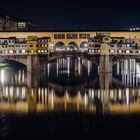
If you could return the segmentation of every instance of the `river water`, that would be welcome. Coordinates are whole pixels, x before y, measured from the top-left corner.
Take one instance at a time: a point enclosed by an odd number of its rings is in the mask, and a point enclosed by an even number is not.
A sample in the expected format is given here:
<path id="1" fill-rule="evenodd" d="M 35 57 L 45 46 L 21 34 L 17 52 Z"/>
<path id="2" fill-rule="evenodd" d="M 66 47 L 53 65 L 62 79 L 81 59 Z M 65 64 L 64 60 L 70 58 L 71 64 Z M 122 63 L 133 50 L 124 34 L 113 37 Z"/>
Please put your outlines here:
<path id="1" fill-rule="evenodd" d="M 0 137 L 5 138 L 42 137 L 64 136 L 66 135 L 82 137 L 86 138 L 90 136 L 95 138 L 104 136 L 105 137 L 114 137 L 114 135 L 119 138 L 123 136 L 126 137 L 132 136 L 133 139 L 139 136 L 140 126 L 140 65 L 139 60 L 133 59 L 127 60 L 113 65 L 113 73 L 98 73 L 98 67 L 96 64 L 85 59 L 80 59 L 62 58 L 45 65 L 43 70 L 39 72 L 27 72 L 26 67 L 18 66 L 13 64 L 0 68 Z"/>

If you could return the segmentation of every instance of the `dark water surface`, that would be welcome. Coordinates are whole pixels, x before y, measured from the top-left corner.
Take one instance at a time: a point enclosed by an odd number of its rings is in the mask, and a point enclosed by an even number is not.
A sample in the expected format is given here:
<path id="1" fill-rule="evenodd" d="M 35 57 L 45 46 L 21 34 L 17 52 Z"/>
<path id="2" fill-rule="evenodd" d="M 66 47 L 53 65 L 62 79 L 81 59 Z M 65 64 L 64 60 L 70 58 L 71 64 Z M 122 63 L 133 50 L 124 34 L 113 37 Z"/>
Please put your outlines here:
<path id="1" fill-rule="evenodd" d="M 1 68 L 0 69 L 0 138 L 34 138 L 36 137 L 41 138 L 45 137 L 46 139 L 55 137 L 60 138 L 71 138 L 88 139 L 108 138 L 112 139 L 116 138 L 121 139 L 121 138 L 126 139 L 126 138 L 139 139 L 140 133 L 140 65 L 138 60 L 131 59 L 117 64 L 113 66 L 113 73 L 98 73 L 98 66 L 86 59 L 81 60 L 79 59 L 59 59 L 45 66 L 41 72 L 27 72 L 26 68 L 22 67 L 17 68 L 13 65 Z"/>

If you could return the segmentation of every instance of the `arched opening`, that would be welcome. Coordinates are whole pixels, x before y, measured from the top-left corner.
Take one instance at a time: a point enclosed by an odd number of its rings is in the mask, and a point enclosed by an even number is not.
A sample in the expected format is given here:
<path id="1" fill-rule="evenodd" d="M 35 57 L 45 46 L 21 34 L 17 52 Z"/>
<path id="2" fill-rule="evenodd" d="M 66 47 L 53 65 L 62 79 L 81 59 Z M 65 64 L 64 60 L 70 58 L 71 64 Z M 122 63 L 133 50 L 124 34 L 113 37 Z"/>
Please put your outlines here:
<path id="1" fill-rule="evenodd" d="M 67 50 L 70 51 L 77 51 L 77 43 L 73 42 L 70 42 L 68 45 L 68 46 Z"/>
<path id="2" fill-rule="evenodd" d="M 26 68 L 26 65 L 22 63 L 15 60 L 7 59 L 3 59 L 0 63 L 3 64 L 5 65 L 3 66 L 9 66 L 7 67 L 11 66 L 9 67 L 20 68 Z"/>
<path id="3" fill-rule="evenodd" d="M 65 44 L 62 42 L 57 42 L 55 45 L 55 51 L 65 51 Z"/>
<path id="4" fill-rule="evenodd" d="M 81 43 L 80 46 L 80 50 L 81 52 L 85 52 L 88 51 L 89 43 L 85 41 Z"/>

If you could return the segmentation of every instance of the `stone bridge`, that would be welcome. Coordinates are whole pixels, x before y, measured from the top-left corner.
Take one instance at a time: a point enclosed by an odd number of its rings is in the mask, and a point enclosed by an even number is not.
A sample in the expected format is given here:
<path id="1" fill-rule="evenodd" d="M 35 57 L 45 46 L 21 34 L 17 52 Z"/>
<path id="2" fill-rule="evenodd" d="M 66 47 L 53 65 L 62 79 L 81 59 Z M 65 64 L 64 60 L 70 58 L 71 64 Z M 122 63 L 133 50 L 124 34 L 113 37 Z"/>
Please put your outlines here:
<path id="1" fill-rule="evenodd" d="M 27 68 L 28 71 L 36 69 L 40 67 L 40 59 L 38 55 L 0 55 L 0 61 L 6 60 L 10 60 L 21 63 L 22 64 L 28 67 Z"/>
<path id="2" fill-rule="evenodd" d="M 116 48 L 118 49 L 113 49 L 109 47 L 104 47 L 104 46 L 100 48 L 90 48 L 88 52 L 80 52 L 76 51 L 72 52 L 52 52 L 48 55 L 49 54 L 44 55 L 38 54 L 21 54 L 19 55 L 15 54 L 9 55 L 11 54 L 6 54 L 0 55 L 0 61 L 5 60 L 12 60 L 23 64 L 27 66 L 27 71 L 34 70 L 39 70 L 41 67 L 42 69 L 43 64 L 52 63 L 50 62 L 54 61 L 59 58 L 68 58 L 81 59 L 85 58 L 93 62 L 99 66 L 99 72 L 112 72 L 112 65 L 125 60 L 126 59 L 130 59 L 140 58 L 140 51 L 137 49 L 124 49 Z"/>

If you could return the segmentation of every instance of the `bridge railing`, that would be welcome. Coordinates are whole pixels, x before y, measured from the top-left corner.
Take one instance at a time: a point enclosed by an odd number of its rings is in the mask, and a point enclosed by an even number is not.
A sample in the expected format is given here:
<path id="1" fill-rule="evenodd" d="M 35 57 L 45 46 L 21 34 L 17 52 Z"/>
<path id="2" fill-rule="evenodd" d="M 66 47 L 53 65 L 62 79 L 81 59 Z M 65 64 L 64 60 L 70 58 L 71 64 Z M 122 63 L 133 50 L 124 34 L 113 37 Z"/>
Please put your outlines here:
<path id="1" fill-rule="evenodd" d="M 121 55 L 140 55 L 140 50 L 138 49 L 131 49 L 127 48 L 129 49 L 124 48 L 126 49 L 122 48 L 111 48 L 107 50 L 104 51 L 99 48 L 95 48 L 97 49 L 89 49 L 89 50 L 88 54 L 91 55 L 106 54 L 112 55 L 110 54 L 118 55 L 116 54 Z"/>

